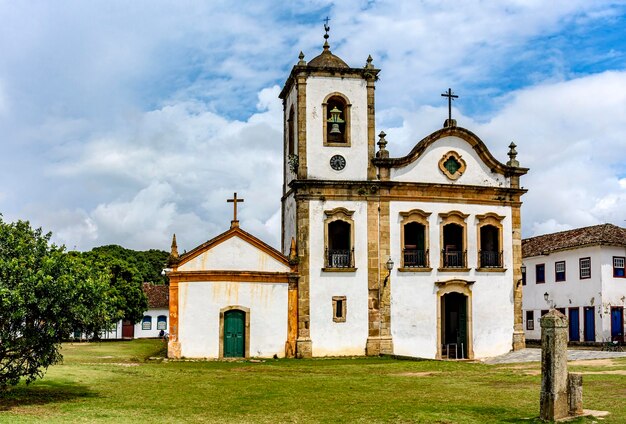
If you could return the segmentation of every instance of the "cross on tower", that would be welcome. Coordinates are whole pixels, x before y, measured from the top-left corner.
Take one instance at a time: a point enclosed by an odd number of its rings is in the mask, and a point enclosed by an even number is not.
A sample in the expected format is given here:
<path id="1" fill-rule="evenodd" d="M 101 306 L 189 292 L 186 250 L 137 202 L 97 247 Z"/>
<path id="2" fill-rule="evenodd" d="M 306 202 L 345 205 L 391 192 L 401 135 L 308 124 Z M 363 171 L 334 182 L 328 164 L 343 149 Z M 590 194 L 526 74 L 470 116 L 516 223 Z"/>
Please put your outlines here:
<path id="1" fill-rule="evenodd" d="M 451 113 L 451 108 L 452 100 L 459 97 L 458 95 L 454 95 L 451 89 L 450 87 L 447 92 L 440 95 L 448 98 L 448 103 L 449 119 L 448 117 L 450 123 L 452 122 Z"/>
<path id="2" fill-rule="evenodd" d="M 233 196 L 233 199 L 227 199 L 227 202 L 232 203 L 233 203 L 234 213 L 234 218 L 231 222 L 231 229 L 232 227 L 236 227 L 239 225 L 239 221 L 237 219 L 237 203 L 242 202 L 244 202 L 244 199 L 238 199 L 237 197 L 237 193 L 235 192 Z"/>

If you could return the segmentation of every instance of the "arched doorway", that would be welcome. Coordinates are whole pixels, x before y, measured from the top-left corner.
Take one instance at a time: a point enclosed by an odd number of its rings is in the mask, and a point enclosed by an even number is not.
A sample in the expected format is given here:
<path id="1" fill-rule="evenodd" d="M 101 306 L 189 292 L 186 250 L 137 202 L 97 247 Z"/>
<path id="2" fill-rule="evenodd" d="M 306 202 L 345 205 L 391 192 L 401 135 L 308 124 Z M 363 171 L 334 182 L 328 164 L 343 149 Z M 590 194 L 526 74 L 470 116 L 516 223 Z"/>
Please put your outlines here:
<path id="1" fill-rule="evenodd" d="M 460 293 L 452 292 L 442 296 L 441 303 L 441 310 L 442 323 L 441 327 L 442 355 L 450 359 L 464 359 L 468 357 L 467 350 L 468 346 L 467 339 L 467 301 L 468 297 Z"/>
<path id="2" fill-rule="evenodd" d="M 223 357 L 246 357 L 246 346 L 248 342 L 246 335 L 246 314 L 244 311 L 237 309 L 230 309 L 232 310 L 225 311 L 223 317 Z"/>
<path id="3" fill-rule="evenodd" d="M 438 287 L 437 294 L 437 359 L 474 359 L 473 342 L 472 286 L 475 282 L 459 279 L 453 279 L 446 281 L 438 281 L 434 284 Z"/>

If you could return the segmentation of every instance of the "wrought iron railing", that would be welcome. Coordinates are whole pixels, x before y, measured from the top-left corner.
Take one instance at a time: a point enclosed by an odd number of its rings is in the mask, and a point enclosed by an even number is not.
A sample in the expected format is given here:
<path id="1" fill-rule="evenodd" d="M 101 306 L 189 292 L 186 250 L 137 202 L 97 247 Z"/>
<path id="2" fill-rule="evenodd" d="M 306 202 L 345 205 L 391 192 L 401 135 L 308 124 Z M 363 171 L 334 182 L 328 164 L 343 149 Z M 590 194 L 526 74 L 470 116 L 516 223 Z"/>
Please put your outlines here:
<path id="1" fill-rule="evenodd" d="M 480 266 L 482 268 L 502 268 L 503 264 L 502 263 L 502 251 L 487 251 L 481 250 L 480 252 L 479 250 Z"/>
<path id="2" fill-rule="evenodd" d="M 441 254 L 443 259 L 443 267 L 448 268 L 466 268 L 466 251 L 462 251 L 442 250 Z"/>
<path id="3" fill-rule="evenodd" d="M 425 268 L 429 266 L 428 254 L 428 250 L 408 249 L 404 249 L 403 252 L 404 259 L 403 266 L 406 267 L 414 267 Z"/>
<path id="4" fill-rule="evenodd" d="M 326 268 L 349 268 L 354 267 L 354 249 L 348 250 L 326 249 Z"/>

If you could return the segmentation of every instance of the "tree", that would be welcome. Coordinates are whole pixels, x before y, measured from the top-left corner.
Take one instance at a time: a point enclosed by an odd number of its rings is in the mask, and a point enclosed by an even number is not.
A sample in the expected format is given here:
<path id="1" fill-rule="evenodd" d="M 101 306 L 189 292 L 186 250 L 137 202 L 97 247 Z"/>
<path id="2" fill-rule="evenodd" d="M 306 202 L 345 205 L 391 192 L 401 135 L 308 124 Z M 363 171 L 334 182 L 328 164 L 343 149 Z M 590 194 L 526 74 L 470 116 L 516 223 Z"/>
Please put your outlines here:
<path id="1" fill-rule="evenodd" d="M 43 234 L 41 228 L 33 230 L 27 221 L 18 221 L 14 223 L 5 223 L 0 214 L 0 390 L 18 383 L 23 376 L 28 383 L 41 376 L 47 367 L 61 360 L 62 356 L 59 351 L 60 342 L 68 337 L 72 331 L 89 332 L 109 326 L 113 317 L 108 295 L 109 279 L 105 273 L 92 269 L 78 257 L 66 254 L 63 248 L 50 243 L 51 233 Z"/>

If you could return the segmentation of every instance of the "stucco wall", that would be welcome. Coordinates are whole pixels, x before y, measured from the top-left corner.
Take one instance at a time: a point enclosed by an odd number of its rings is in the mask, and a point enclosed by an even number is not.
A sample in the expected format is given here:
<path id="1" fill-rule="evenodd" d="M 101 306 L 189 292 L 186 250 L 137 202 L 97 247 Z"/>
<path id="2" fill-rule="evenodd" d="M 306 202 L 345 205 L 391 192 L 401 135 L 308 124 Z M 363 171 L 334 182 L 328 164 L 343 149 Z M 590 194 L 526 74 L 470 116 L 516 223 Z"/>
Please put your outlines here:
<path id="1" fill-rule="evenodd" d="M 312 342 L 313 356 L 364 355 L 368 332 L 367 230 L 367 203 L 363 201 L 326 201 L 310 201 L 310 208 L 310 312 L 310 331 Z M 344 207 L 353 212 L 354 232 L 355 272 L 323 272 L 325 243 L 324 238 L 324 230 L 325 210 L 331 210 L 337 207 Z M 347 314 L 345 322 L 333 322 L 332 296 L 346 296 Z"/>
<path id="2" fill-rule="evenodd" d="M 392 301 L 391 307 L 394 350 L 396 354 L 429 358 L 434 358 L 437 351 L 437 288 L 435 281 L 446 281 L 457 278 L 472 282 L 473 344 L 475 357 L 488 357 L 508 352 L 511 348 L 513 328 L 512 237 L 511 214 L 510 208 L 484 205 L 468 205 L 441 203 L 413 202 L 391 202 L 390 207 L 391 257 L 396 265 L 390 277 Z M 398 272 L 402 262 L 401 229 L 401 213 L 413 209 L 420 209 L 431 214 L 429 218 L 429 239 L 430 263 L 433 270 L 429 272 Z M 438 272 L 440 257 L 440 213 L 445 213 L 456 210 L 469 215 L 467 219 L 467 254 L 468 272 Z M 505 272 L 478 272 L 477 223 L 476 215 L 492 212 L 505 217 L 502 221 L 503 229 L 504 264 Z"/>
<path id="3" fill-rule="evenodd" d="M 475 151 L 466 141 L 457 137 L 451 136 L 438 140 L 426 149 L 419 158 L 412 163 L 402 168 L 391 168 L 391 181 L 416 181 L 429 183 L 471 185 L 501 187 L 507 187 L 511 184 L 503 175 L 492 173 Z M 443 174 L 439 167 L 439 162 L 445 154 L 452 150 L 456 151 L 466 163 L 466 171 L 456 180 L 452 181 Z"/>
<path id="4" fill-rule="evenodd" d="M 151 316 L 151 330 L 142 330 L 142 319 L 134 325 L 134 338 L 152 338 L 159 337 L 160 330 L 157 327 L 157 318 L 162 315 L 166 317 L 166 325 L 165 332 L 169 332 L 169 310 L 166 308 L 155 308 L 149 309 L 144 313 L 144 316 Z"/>
<path id="5" fill-rule="evenodd" d="M 584 306 L 595 306 L 595 335 L 598 342 L 608 339 L 611 331 L 610 312 L 611 306 L 626 306 L 626 279 L 613 277 L 612 256 L 626 256 L 626 248 L 592 246 L 551 253 L 547 255 L 525 258 L 523 262 L 527 268 L 527 284 L 524 288 L 523 300 L 524 322 L 526 337 L 530 339 L 539 339 L 541 335 L 539 320 L 542 310 L 549 309 L 550 305 L 544 298 L 544 293 L 548 293 L 549 299 L 556 308 L 566 308 L 579 307 L 579 315 L 580 341 L 584 340 Z M 591 257 L 591 279 L 580 279 L 579 266 L 579 258 Z M 561 282 L 555 282 L 555 264 L 559 261 L 566 261 L 566 280 Z M 545 284 L 536 284 L 536 264 L 545 264 Z M 526 324 L 526 310 L 534 310 L 535 330 L 528 330 Z"/>
<path id="6" fill-rule="evenodd" d="M 179 287 L 179 340 L 181 344 L 182 357 L 215 358 L 219 357 L 220 325 L 220 310 L 225 307 L 238 305 L 250 309 L 250 353 L 254 357 L 284 356 L 287 333 L 287 299 L 288 285 L 284 283 L 215 282 L 180 282 Z"/>
<path id="7" fill-rule="evenodd" d="M 296 237 L 296 204 L 293 195 L 291 195 L 284 200 L 282 213 L 283 215 L 282 232 L 283 240 L 282 238 L 283 255 L 289 256 L 291 244 L 291 239 Z"/>
<path id="8" fill-rule="evenodd" d="M 367 125 L 367 93 L 366 82 L 362 79 L 319 77 L 308 77 L 307 82 L 306 96 L 307 118 L 307 155 L 308 177 L 312 179 L 351 180 L 366 180 L 368 164 Z M 322 104 L 327 95 L 335 92 L 339 92 L 346 96 L 352 106 L 350 117 L 351 147 L 324 147 L 323 142 L 323 121 Z M 329 164 L 330 158 L 335 155 L 342 155 L 346 160 L 346 167 L 340 171 L 333 170 Z"/>
<path id="9" fill-rule="evenodd" d="M 213 247 L 209 250 L 201 254 L 178 267 L 178 271 L 221 270 L 232 270 L 237 271 L 241 270 L 256 271 L 279 272 L 289 272 L 289 267 L 280 262 L 266 253 L 235 236 Z"/>

